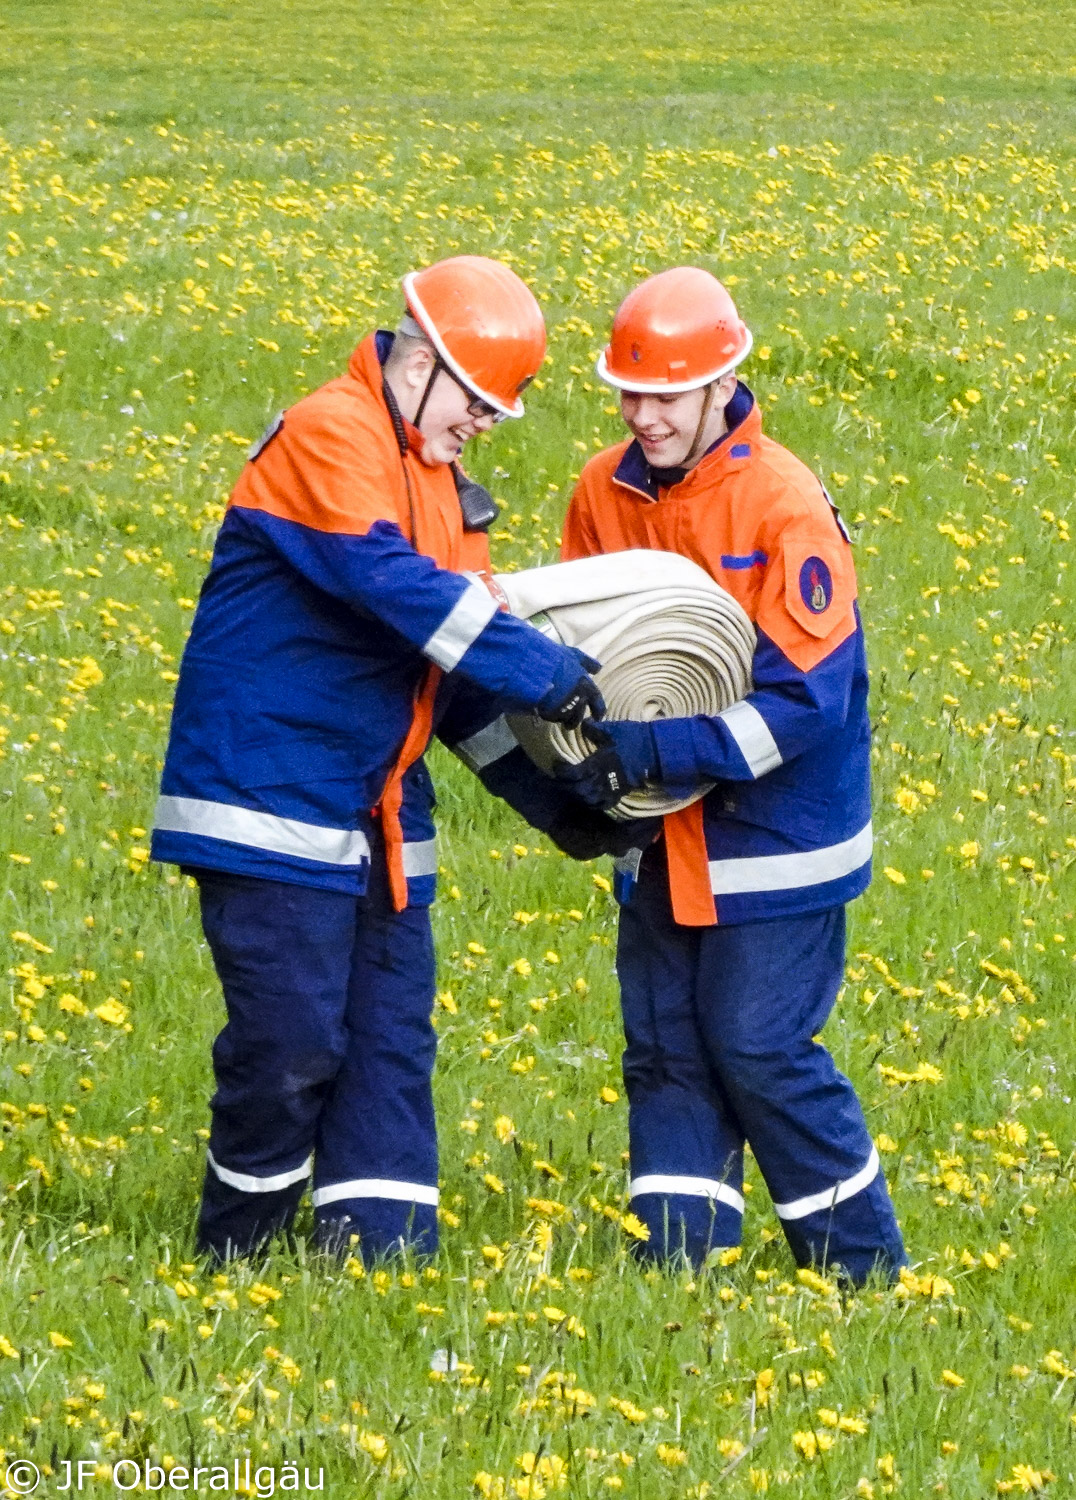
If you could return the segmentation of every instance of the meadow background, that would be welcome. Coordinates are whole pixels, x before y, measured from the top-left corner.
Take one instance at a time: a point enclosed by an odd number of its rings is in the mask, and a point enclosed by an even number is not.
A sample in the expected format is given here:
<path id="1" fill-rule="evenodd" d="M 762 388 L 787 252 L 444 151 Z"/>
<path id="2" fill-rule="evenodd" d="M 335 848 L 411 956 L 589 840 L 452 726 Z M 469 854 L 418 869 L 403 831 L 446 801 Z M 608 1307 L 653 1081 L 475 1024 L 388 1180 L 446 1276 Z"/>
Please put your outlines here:
<path id="1" fill-rule="evenodd" d="M 115 1459 L 324 1464 L 332 1495 L 689 1497 L 1076 1494 L 1072 988 L 1076 975 L 1072 555 L 1076 8 L 989 1 L 806 0 L 792 12 L 752 0 L 722 10 L 689 0 L 523 0 L 345 5 L 7 0 L 0 17 L 0 922 L 4 944 L 0 1265 L 0 1448 L 41 1464 L 50 1494 L 63 1458 L 97 1458 L 103 1494 Z M 741 1255 L 701 1276 L 641 1272 L 631 1259 L 609 868 L 572 865 L 485 798 L 447 756 L 433 755 L 442 795 L 442 897 L 437 910 L 444 1250 L 432 1265 L 366 1273 L 289 1250 L 217 1276 L 192 1257 L 191 1229 L 204 1155 L 209 1045 L 223 1012 L 187 882 L 147 863 L 147 836 L 179 657 L 222 507 L 249 443 L 279 409 L 337 372 L 364 330 L 396 319 L 403 270 L 464 249 L 501 256 L 531 281 L 548 314 L 551 360 L 530 395 L 528 418 L 482 441 L 471 464 L 503 505 L 492 546 L 502 569 L 551 561 L 572 480 L 588 453 L 620 436 L 615 405 L 591 372 L 615 305 L 636 278 L 686 260 L 711 266 L 733 290 L 757 338 L 747 370 L 771 432 L 817 468 L 852 525 L 872 662 L 878 852 L 875 886 L 854 908 L 847 985 L 826 1038 L 865 1099 L 914 1264 L 901 1287 L 844 1297 L 825 1279 L 795 1273 L 756 1173 Z"/>

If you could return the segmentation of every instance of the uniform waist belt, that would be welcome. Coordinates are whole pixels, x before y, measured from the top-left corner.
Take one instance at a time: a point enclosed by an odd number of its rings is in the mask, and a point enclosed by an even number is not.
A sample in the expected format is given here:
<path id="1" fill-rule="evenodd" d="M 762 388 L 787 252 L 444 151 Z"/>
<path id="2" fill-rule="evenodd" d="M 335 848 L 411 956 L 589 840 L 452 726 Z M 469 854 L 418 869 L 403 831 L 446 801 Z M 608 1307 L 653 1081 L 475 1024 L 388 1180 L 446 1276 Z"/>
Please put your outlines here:
<path id="1" fill-rule="evenodd" d="M 751 664 L 755 643 L 755 629 L 742 607 L 698 565 L 677 554 L 639 549 L 588 558 L 496 577 L 512 612 L 566 645 L 577 647 L 603 662 L 596 679 L 606 700 L 609 719 L 649 720 L 717 714 L 741 699 L 752 689 Z M 529 756 L 548 772 L 559 762 L 580 762 L 594 747 L 580 732 L 545 723 L 531 714 L 511 718 L 511 727 Z M 622 819 L 668 814 L 692 804 L 713 786 L 704 783 L 673 796 L 665 789 L 647 787 L 627 794 L 612 811 Z"/>

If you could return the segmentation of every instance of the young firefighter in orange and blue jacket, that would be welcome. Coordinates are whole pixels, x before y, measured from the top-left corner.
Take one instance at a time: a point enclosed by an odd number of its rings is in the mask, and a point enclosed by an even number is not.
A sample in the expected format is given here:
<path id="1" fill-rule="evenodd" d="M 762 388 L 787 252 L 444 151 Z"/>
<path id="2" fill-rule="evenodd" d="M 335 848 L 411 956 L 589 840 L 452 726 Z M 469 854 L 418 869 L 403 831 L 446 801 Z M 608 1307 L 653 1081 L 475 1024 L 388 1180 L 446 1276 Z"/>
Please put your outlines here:
<path id="1" fill-rule="evenodd" d="M 879 1160 L 853 1088 L 815 1037 L 828 1018 L 843 978 L 846 903 L 866 889 L 871 871 L 868 680 L 848 535 L 816 476 L 762 431 L 758 405 L 734 372 L 752 342 L 725 288 L 701 268 L 677 268 L 648 279 L 621 304 L 598 373 L 620 391 L 622 414 L 634 438 L 594 457 L 583 470 L 564 526 L 565 559 L 645 546 L 689 556 L 739 601 L 756 625 L 752 692 L 718 716 L 584 726 L 597 748 L 580 766 L 563 769 L 565 781 L 596 808 L 608 808 L 627 790 L 653 782 L 681 791 L 705 782 L 717 783 L 702 800 L 664 820 L 663 836 L 619 872 L 620 922 L 617 964 L 626 1033 L 624 1072 L 629 1101 L 632 1208 L 649 1229 L 651 1254 L 685 1253 L 699 1263 L 713 1247 L 739 1244 L 743 1209 L 743 1149 L 750 1144 L 798 1264 L 838 1264 L 856 1282 L 876 1268 L 893 1277 L 905 1257 Z"/>
<path id="2" fill-rule="evenodd" d="M 373 333 L 356 349 L 345 375 L 305 398 L 279 419 L 242 471 L 223 522 L 184 653 L 153 836 L 153 857 L 191 870 L 198 880 L 203 926 L 224 991 L 228 1020 L 213 1049 L 217 1085 L 199 1227 L 199 1247 L 222 1257 L 254 1248 L 291 1221 L 311 1171 L 319 1237 L 343 1245 L 357 1232 L 364 1255 L 437 1244 L 437 1151 L 431 1091 L 433 958 L 428 910 L 437 870 L 430 780 L 421 757 L 432 732 L 466 745 L 500 707 L 532 708 L 551 721 L 576 722 L 602 704 L 582 658 L 502 611 L 481 582 L 458 571 L 485 561 L 485 536 L 464 531 L 457 457 L 466 439 L 523 409 L 518 395 L 539 368 L 546 344 L 541 314 L 530 291 L 508 267 L 465 255 L 404 278 L 408 314 L 396 335 Z M 563 838 L 585 858 L 606 846 L 575 820 Z M 531 803 L 556 818 L 555 797 L 538 793 Z"/>

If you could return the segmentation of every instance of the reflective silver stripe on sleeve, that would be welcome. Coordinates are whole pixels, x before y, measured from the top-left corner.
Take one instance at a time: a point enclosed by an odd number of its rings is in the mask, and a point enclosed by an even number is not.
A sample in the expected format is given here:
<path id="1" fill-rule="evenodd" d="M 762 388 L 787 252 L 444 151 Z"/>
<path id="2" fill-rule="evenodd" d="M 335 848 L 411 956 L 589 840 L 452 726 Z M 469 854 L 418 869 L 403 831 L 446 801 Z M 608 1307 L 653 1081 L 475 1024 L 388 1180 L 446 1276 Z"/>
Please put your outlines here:
<path id="1" fill-rule="evenodd" d="M 786 1203 L 774 1204 L 776 1214 L 782 1221 L 797 1220 L 815 1212 L 828 1210 L 856 1195 L 874 1181 L 880 1169 L 880 1162 L 877 1149 L 872 1146 L 870 1156 L 865 1167 L 853 1177 L 838 1183 L 832 1188 Z"/>
<path id="2" fill-rule="evenodd" d="M 357 1198 L 377 1198 L 422 1204 L 436 1207 L 439 1201 L 439 1189 L 435 1186 L 380 1179 L 359 1179 L 316 1189 L 312 1195 L 313 1205 L 319 1207 L 342 1200 Z"/>
<path id="3" fill-rule="evenodd" d="M 404 843 L 402 847 L 403 868 L 405 876 L 410 878 L 437 874 L 438 867 L 437 839 L 431 839 L 427 841 Z"/>
<path id="4" fill-rule="evenodd" d="M 648 1194 L 680 1195 L 706 1198 L 724 1203 L 740 1213 L 744 1213 L 744 1198 L 741 1194 L 721 1181 L 698 1177 L 660 1174 L 650 1174 L 631 1180 L 629 1192 L 632 1199 Z"/>
<path id="5" fill-rule="evenodd" d="M 253 1194 L 261 1194 L 279 1191 L 292 1185 L 308 1177 L 311 1171 L 313 1160 L 312 1155 L 299 1167 L 285 1172 L 265 1177 L 236 1172 L 223 1167 L 216 1161 L 211 1152 L 207 1152 L 208 1163 L 214 1173 L 223 1183 L 243 1192 Z"/>
<path id="6" fill-rule="evenodd" d="M 159 831 L 181 833 L 222 840 L 271 852 L 342 866 L 357 866 L 370 857 L 368 839 L 362 831 L 324 827 L 220 802 L 173 796 L 160 796 L 155 813 L 154 828 Z"/>
<path id="7" fill-rule="evenodd" d="M 856 871 L 870 858 L 873 846 L 872 827 L 870 823 L 847 841 L 819 849 L 788 854 L 709 861 L 711 891 L 716 895 L 726 895 L 796 889 L 837 880 Z"/>
<path id="8" fill-rule="evenodd" d="M 497 602 L 481 583 L 469 582 L 464 592 L 442 623 L 422 647 L 423 653 L 446 672 L 454 669 L 460 660 L 498 610 Z"/>
<path id="9" fill-rule="evenodd" d="M 740 701 L 727 708 L 718 715 L 729 731 L 754 777 L 762 776 L 782 764 L 783 759 L 772 734 L 763 717 L 754 706 L 745 701 Z"/>
<path id="10" fill-rule="evenodd" d="M 455 754 L 474 772 L 478 772 L 502 758 L 516 748 L 518 741 L 503 715 L 467 739 L 458 742 L 453 748 Z"/>

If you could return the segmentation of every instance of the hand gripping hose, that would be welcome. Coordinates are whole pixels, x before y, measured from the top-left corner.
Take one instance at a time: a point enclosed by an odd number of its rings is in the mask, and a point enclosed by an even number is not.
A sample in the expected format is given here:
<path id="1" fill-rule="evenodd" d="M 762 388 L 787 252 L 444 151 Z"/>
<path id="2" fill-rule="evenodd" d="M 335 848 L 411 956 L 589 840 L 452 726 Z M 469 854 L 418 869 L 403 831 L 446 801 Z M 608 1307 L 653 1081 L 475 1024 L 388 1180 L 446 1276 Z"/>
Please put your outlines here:
<path id="1" fill-rule="evenodd" d="M 563 644 L 580 648 L 603 663 L 596 679 L 606 700 L 608 718 L 647 720 L 717 714 L 743 698 L 752 688 L 751 664 L 755 643 L 755 629 L 742 607 L 698 565 L 677 554 L 642 549 L 608 554 L 495 577 L 511 611 Z M 530 713 L 510 716 L 510 726 L 530 758 L 549 774 L 560 763 L 577 763 L 594 749 L 580 731 L 545 722 Z M 713 783 L 702 783 L 682 795 L 672 796 L 665 789 L 650 785 L 626 794 L 610 814 L 622 820 L 669 814 L 689 805 L 709 791 Z"/>

